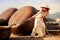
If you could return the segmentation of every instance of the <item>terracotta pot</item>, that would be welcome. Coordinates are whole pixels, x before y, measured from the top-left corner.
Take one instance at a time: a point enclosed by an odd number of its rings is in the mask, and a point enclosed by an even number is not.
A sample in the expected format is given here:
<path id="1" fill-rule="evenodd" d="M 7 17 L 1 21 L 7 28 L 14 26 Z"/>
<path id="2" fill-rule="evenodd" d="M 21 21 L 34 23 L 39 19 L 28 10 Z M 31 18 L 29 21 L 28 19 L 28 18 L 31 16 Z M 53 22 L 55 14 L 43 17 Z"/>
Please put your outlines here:
<path id="1" fill-rule="evenodd" d="M 19 33 L 25 34 L 26 33 L 31 31 L 33 27 L 33 21 L 32 20 L 28 21 L 26 20 L 29 18 L 35 14 L 36 14 L 36 9 L 34 7 L 30 6 L 27 6 L 23 7 L 15 12 L 11 17 L 8 24 L 10 25 L 17 24 L 19 23 L 20 25 L 16 28 L 12 28 L 12 33 L 19 34 L 17 33 L 21 34 Z M 25 29 L 25 33 L 24 31 Z M 26 21 L 26 22 L 25 23 L 25 21 Z M 23 25 L 23 26 L 22 27 L 22 25 Z M 20 32 L 20 30 L 21 30 L 21 31 Z M 28 33 L 28 34 L 29 34 L 30 33 Z"/>
<path id="2" fill-rule="evenodd" d="M 0 15 L 0 26 L 7 26 L 8 24 L 8 22 L 10 18 L 14 13 L 17 9 L 15 8 L 10 8 L 8 9 Z"/>

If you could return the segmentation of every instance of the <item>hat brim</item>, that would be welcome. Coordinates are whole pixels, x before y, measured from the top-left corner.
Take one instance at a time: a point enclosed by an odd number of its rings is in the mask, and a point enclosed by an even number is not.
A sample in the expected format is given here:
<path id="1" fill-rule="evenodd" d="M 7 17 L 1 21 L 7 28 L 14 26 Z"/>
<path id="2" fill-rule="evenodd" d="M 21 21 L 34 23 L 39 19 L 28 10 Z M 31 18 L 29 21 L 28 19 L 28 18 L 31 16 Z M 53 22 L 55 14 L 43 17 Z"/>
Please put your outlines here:
<path id="1" fill-rule="evenodd" d="M 50 10 L 50 8 L 46 7 L 40 7 L 42 8 L 46 8 Z"/>

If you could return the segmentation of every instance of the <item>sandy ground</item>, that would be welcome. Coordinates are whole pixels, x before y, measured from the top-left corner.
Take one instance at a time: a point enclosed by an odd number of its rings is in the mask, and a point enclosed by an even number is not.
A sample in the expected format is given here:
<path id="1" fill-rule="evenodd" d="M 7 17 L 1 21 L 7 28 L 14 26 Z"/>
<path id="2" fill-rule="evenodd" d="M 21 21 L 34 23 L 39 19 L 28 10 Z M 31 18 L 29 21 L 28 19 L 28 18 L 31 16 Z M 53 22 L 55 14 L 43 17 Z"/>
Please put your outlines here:
<path id="1" fill-rule="evenodd" d="M 43 37 L 37 37 L 25 36 L 19 36 L 12 34 L 11 33 L 10 40 L 60 40 L 60 35 L 52 36 L 48 36 L 41 38 Z"/>

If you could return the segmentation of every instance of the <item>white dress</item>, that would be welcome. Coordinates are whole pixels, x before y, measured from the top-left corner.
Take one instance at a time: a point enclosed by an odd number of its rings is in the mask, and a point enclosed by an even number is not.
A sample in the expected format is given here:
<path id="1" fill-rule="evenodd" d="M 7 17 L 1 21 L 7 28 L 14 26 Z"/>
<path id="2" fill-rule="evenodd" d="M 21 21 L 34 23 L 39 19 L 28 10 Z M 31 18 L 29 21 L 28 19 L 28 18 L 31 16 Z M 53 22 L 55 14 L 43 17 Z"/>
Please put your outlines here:
<path id="1" fill-rule="evenodd" d="M 39 18 L 43 15 L 41 13 L 35 17 L 35 21 L 33 30 L 32 31 L 31 36 L 34 36 L 41 37 L 45 35 L 46 35 L 45 29 L 45 25 L 43 21 L 43 18 Z"/>

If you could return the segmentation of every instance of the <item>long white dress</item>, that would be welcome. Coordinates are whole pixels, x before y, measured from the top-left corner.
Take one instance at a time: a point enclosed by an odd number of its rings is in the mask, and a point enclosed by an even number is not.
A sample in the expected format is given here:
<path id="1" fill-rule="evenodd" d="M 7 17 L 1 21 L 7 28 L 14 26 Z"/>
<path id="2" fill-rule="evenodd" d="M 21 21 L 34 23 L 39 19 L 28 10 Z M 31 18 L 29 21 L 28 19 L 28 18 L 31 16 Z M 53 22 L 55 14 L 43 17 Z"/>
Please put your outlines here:
<path id="1" fill-rule="evenodd" d="M 45 29 L 45 25 L 43 21 L 43 18 L 41 18 L 42 14 L 41 13 L 35 17 L 35 21 L 33 30 L 32 31 L 31 36 L 34 36 L 41 37 L 45 35 L 46 35 Z"/>

